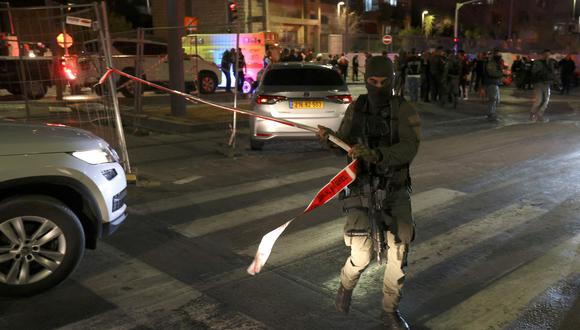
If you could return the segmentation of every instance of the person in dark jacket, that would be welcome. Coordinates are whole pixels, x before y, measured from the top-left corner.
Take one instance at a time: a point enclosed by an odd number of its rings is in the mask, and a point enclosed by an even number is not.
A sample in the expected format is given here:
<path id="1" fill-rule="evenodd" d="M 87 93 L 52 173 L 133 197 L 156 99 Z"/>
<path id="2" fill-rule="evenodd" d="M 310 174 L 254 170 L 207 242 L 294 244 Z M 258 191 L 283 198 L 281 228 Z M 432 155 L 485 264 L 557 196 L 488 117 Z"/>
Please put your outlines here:
<path id="1" fill-rule="evenodd" d="M 562 84 L 562 90 L 561 94 L 569 94 L 572 80 L 574 77 L 576 67 L 575 63 L 572 59 L 572 55 L 568 55 L 560 61 L 560 65 Z"/>
<path id="2" fill-rule="evenodd" d="M 487 119 L 491 121 L 498 121 L 497 110 L 497 106 L 499 105 L 500 99 L 499 84 L 500 86 L 503 76 L 502 66 L 503 64 L 499 51 L 494 49 L 493 53 L 489 55 L 488 59 L 485 63 L 483 77 L 483 83 L 485 86 L 488 99 L 488 106 Z"/>
<path id="3" fill-rule="evenodd" d="M 226 82 L 225 89 L 226 92 L 231 92 L 231 67 L 233 62 L 232 53 L 232 52 L 226 49 L 226 51 L 222 54 L 221 63 L 221 69 L 224 74 L 226 78 Z M 232 51 L 234 51 L 235 53 L 235 51 L 232 47 Z"/>

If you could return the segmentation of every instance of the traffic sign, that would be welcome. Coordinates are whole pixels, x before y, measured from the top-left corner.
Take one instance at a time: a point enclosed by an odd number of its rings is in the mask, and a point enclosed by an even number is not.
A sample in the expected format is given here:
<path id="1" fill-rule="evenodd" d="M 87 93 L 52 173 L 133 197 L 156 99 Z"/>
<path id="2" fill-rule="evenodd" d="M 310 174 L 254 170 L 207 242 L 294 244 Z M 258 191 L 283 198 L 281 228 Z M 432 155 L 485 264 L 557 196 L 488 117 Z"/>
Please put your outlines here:
<path id="1" fill-rule="evenodd" d="M 383 44 L 388 45 L 392 43 L 392 36 L 390 35 L 384 35 L 382 40 L 383 42 Z"/>
<path id="2" fill-rule="evenodd" d="M 57 36 L 56 41 L 57 39 L 57 44 L 62 48 L 70 48 L 73 44 L 73 37 L 66 33 L 61 33 Z"/>

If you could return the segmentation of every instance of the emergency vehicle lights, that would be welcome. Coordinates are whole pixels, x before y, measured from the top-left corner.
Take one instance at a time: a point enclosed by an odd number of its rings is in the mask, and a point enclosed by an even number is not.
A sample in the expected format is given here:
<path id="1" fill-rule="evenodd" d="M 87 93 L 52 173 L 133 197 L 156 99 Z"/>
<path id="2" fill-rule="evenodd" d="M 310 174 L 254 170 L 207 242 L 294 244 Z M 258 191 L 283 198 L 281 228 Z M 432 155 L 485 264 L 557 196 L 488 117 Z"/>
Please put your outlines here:
<path id="1" fill-rule="evenodd" d="M 286 97 L 282 96 L 262 95 L 261 95 L 256 98 L 256 103 L 259 104 L 275 104 L 279 102 L 287 99 Z"/>

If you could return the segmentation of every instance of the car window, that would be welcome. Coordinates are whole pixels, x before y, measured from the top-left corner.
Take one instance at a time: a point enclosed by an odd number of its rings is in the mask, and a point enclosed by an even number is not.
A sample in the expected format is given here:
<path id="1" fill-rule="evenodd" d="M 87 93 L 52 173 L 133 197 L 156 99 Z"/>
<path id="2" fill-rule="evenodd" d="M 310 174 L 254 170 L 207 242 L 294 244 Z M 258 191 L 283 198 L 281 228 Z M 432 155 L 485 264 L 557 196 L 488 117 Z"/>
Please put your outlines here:
<path id="1" fill-rule="evenodd" d="M 143 47 L 143 51 L 144 55 L 163 55 L 167 54 L 167 48 L 165 45 L 155 44 L 145 43 Z"/>
<path id="2" fill-rule="evenodd" d="M 123 55 L 136 55 L 137 51 L 136 48 L 136 44 L 135 42 L 123 41 L 116 41 L 112 44 L 115 49 L 116 49 Z"/>
<path id="3" fill-rule="evenodd" d="M 273 69 L 268 71 L 265 76 L 263 81 L 263 85 L 268 86 L 295 86 L 299 85 L 318 86 L 341 86 L 345 84 L 337 71 L 329 69 L 305 68 L 281 68 L 279 69 Z"/>

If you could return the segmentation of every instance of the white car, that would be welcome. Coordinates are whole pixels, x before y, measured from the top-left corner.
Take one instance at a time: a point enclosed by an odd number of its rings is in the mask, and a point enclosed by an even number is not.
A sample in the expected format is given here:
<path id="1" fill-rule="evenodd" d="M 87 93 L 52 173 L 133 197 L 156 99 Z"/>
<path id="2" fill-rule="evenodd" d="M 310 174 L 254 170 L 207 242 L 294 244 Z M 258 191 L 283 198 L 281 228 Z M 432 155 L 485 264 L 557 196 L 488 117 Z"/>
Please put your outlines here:
<path id="1" fill-rule="evenodd" d="M 338 129 L 346 111 L 352 100 L 352 96 L 346 84 L 338 72 L 329 66 L 310 63 L 288 62 L 271 64 L 261 75 L 260 83 L 254 92 L 252 103 L 252 108 L 256 113 L 292 121 L 316 128 L 319 124 L 334 130 Z M 266 142 L 278 139 L 291 139 L 316 138 L 313 133 L 294 127 L 255 117 L 250 117 L 250 145 L 252 150 L 261 150 Z"/>
<path id="2" fill-rule="evenodd" d="M 99 238 L 113 233 L 126 219 L 126 178 L 115 151 L 103 140 L 86 131 L 68 127 L 6 123 L 0 122 L 0 296 L 27 296 L 39 293 L 60 283 L 77 267 L 85 248 L 95 249 Z"/>
<path id="3" fill-rule="evenodd" d="M 198 79 L 200 87 L 200 92 L 206 94 L 213 93 L 221 82 L 222 73 L 215 63 L 205 60 L 197 55 L 189 56 L 184 54 L 184 77 L 187 91 L 195 90 L 195 80 Z M 144 79 L 165 86 L 169 86 L 169 70 L 167 45 L 161 42 L 145 41 L 143 45 L 143 59 L 142 64 Z M 98 56 L 99 52 L 98 41 L 89 41 L 84 44 L 85 54 L 79 57 L 77 83 L 84 87 L 93 87 L 100 78 L 99 72 L 102 59 Z M 130 74 L 135 75 L 135 61 L 138 42 L 134 39 L 112 39 L 112 48 L 113 66 L 118 69 Z M 133 83 L 127 82 L 128 78 L 120 77 L 117 84 L 124 96 L 133 98 L 135 90 Z M 143 88 L 148 88 L 144 84 Z"/>

